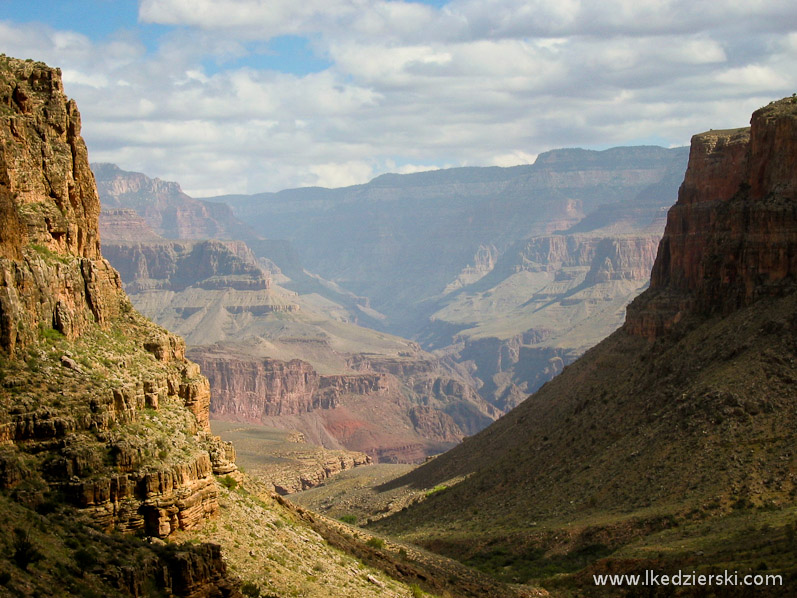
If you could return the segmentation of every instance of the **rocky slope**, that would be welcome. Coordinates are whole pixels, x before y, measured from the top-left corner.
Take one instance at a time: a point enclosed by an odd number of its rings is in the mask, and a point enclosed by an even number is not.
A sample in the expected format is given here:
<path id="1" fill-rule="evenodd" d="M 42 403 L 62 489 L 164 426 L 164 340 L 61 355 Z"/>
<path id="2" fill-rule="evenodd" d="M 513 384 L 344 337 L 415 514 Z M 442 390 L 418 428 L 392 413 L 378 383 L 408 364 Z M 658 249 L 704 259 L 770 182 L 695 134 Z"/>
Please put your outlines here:
<path id="1" fill-rule="evenodd" d="M 212 420 L 213 431 L 236 446 L 237 463 L 246 469 L 247 473 L 268 485 L 270 489 L 280 495 L 292 494 L 315 487 L 344 471 L 372 464 L 372 459 L 363 453 L 341 450 L 330 450 L 308 442 L 302 433 L 231 422 Z"/>
<path id="2" fill-rule="evenodd" d="M 208 423 L 209 387 L 196 365 L 184 359 L 184 343 L 135 313 L 122 289 L 119 276 L 100 254 L 98 227 L 99 203 L 80 130 L 80 118 L 75 104 L 64 95 L 59 71 L 38 63 L 1 57 L 0 62 L 0 139 L 0 206 L 3 229 L 0 245 L 0 350 L 2 354 L 0 398 L 0 489 L 26 508 L 77 508 L 75 517 L 89 520 L 101 530 L 137 531 L 158 537 L 197 527 L 219 509 L 213 474 L 235 470 L 233 449 L 211 435 Z M 137 573 L 106 580 L 110 587 L 133 592 L 142 579 L 182 595 L 210 596 L 233 591 L 217 547 L 201 547 L 171 561 L 164 555 L 150 551 Z M 30 561 L 48 558 L 30 549 L 29 531 L 22 527 L 16 533 L 17 563 L 25 572 Z M 26 595 L 32 578 L 23 574 L 15 591 Z M 47 587 L 50 571 L 31 587 Z M 63 533 L 70 536 L 81 532 L 67 525 Z"/>
<path id="3" fill-rule="evenodd" d="M 629 308 L 626 324 L 497 423 L 394 484 L 434 487 L 460 475 L 467 479 L 378 525 L 508 578 L 543 578 L 556 571 L 574 574 L 570 582 L 550 580 L 550 584 L 587 584 L 588 572 L 693 569 L 705 571 L 718 564 L 741 571 L 764 570 L 794 577 L 795 547 L 788 530 L 797 492 L 793 473 L 795 436 L 794 383 L 797 378 L 797 267 L 797 188 L 794 175 L 797 162 L 797 103 L 790 97 L 756 111 L 747 130 L 705 132 L 693 138 L 688 170 L 657 255 L 651 285 Z"/>

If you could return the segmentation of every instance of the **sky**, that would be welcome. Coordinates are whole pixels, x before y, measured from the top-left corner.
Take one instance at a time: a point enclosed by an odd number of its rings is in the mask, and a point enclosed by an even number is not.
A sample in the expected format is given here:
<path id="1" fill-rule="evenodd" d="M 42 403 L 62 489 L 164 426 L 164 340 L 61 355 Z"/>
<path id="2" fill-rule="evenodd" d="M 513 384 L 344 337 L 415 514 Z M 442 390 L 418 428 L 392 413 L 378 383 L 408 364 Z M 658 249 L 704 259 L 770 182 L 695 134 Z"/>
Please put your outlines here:
<path id="1" fill-rule="evenodd" d="M 752 110 L 797 91 L 797 11 L 792 0 L 433 0 L 422 2 L 367 0 L 0 0 L 0 52 L 20 58 L 33 58 L 61 68 L 67 94 L 78 102 L 90 158 L 182 184 L 184 191 L 198 197 L 229 193 L 253 193 L 312 185 L 334 187 L 363 183 L 384 172 L 408 173 L 444 167 L 531 164 L 540 152 L 563 147 L 606 148 L 621 145 L 685 145 L 697 131 L 747 126 Z"/>

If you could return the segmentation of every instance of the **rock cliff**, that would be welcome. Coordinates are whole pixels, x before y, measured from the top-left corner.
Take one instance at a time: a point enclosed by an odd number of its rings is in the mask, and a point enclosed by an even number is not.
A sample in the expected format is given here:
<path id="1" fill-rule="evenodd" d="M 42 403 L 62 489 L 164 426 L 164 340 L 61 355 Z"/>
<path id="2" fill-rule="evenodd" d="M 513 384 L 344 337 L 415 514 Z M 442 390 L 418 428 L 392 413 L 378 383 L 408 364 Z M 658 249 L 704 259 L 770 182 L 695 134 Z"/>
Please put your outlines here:
<path id="1" fill-rule="evenodd" d="M 267 428 L 259 425 L 213 419 L 213 430 L 223 438 L 235 444 L 238 462 L 250 475 L 267 484 L 270 489 L 281 495 L 291 494 L 315 487 L 343 471 L 372 464 L 372 459 L 363 453 L 344 450 L 333 450 L 308 443 L 304 434 L 294 431 Z"/>
<path id="2" fill-rule="evenodd" d="M 124 242 L 115 240 L 103 243 L 103 252 L 111 263 L 115 264 L 126 285 L 126 291 L 133 294 L 149 290 L 162 290 L 180 292 L 191 286 L 208 289 L 268 290 L 270 275 L 258 265 L 257 260 L 245 244 L 240 241 L 188 241 Z"/>
<path id="3" fill-rule="evenodd" d="M 134 242 L 164 241 L 164 239 L 153 230 L 146 221 L 137 214 L 135 210 L 123 208 L 115 209 L 102 209 L 100 213 L 100 223 L 101 235 L 106 245 L 108 240 Z"/>
<path id="4" fill-rule="evenodd" d="M 540 236 L 518 242 L 498 259 L 492 271 L 476 283 L 450 295 L 446 305 L 431 317 L 439 323 L 460 328 L 452 336 L 450 328 L 441 327 L 440 339 L 453 338 L 453 343 L 445 349 L 459 362 L 473 364 L 473 375 L 483 381 L 479 393 L 500 410 L 510 409 L 559 373 L 567 365 L 622 324 L 626 305 L 645 287 L 655 258 L 658 235 L 616 234 L 608 236 L 600 233 L 568 233 Z"/>
<path id="5" fill-rule="evenodd" d="M 134 209 L 158 235 L 173 239 L 244 239 L 257 238 L 252 230 L 233 215 L 229 207 L 223 204 L 194 199 L 183 193 L 178 183 L 150 178 L 140 173 L 123 171 L 114 164 L 99 163 L 91 165 L 105 208 L 123 208 Z"/>
<path id="6" fill-rule="evenodd" d="M 213 390 L 211 415 L 214 419 L 263 424 L 278 428 L 299 429 L 313 442 L 326 446 L 364 452 L 376 461 L 419 461 L 460 441 L 464 436 L 476 432 L 498 416 L 499 412 L 484 402 L 472 388 L 456 377 L 446 377 L 443 366 L 431 360 L 356 354 L 348 360 L 355 371 L 338 374 L 321 374 L 308 362 L 296 358 L 288 362 L 271 358 L 253 358 L 223 350 L 218 346 L 193 348 L 189 353 L 208 377 Z"/>
<path id="7" fill-rule="evenodd" d="M 702 133 L 693 137 L 688 169 L 676 204 L 669 212 L 665 232 L 651 276 L 650 291 L 629 307 L 626 330 L 653 340 L 691 314 L 728 313 L 766 296 L 781 296 L 793 291 L 797 264 L 794 246 L 797 239 L 797 215 L 788 201 L 797 186 L 796 118 L 793 99 L 788 98 L 764 107 L 753 114 L 750 128 Z"/>
<path id="8" fill-rule="evenodd" d="M 4 225 L 0 245 L 0 349 L 4 354 L 0 435 L 4 443 L 2 487 L 13 490 L 40 476 L 45 491 L 61 491 L 75 506 L 91 510 L 105 529 L 141 530 L 159 536 L 195 526 L 217 509 L 212 472 L 232 469 L 232 450 L 210 435 L 208 425 L 209 385 L 196 366 L 185 359 L 183 342 L 135 314 L 122 288 L 118 274 L 100 254 L 98 228 L 99 202 L 80 129 L 80 118 L 75 104 L 64 95 L 59 72 L 40 63 L 4 58 L 0 60 L 0 135 L 2 139 L 0 203 Z M 167 420 L 176 425 L 177 440 L 153 435 L 171 457 L 157 462 L 141 440 L 142 425 L 162 426 Z"/>

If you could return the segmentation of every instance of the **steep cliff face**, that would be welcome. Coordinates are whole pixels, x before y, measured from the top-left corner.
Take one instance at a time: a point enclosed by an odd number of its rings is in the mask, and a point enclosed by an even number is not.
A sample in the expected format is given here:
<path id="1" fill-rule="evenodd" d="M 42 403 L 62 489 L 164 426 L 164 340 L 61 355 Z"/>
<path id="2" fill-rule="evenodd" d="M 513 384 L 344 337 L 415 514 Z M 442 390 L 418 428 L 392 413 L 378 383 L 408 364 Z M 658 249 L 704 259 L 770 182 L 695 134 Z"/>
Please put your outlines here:
<path id="1" fill-rule="evenodd" d="M 423 174 L 383 176 L 362 187 L 331 190 L 294 190 L 263 198 L 229 198 L 251 222 L 263 224 L 260 234 L 293 235 L 314 223 L 311 234 L 303 231 L 300 252 L 336 256 L 334 271 L 349 263 L 339 281 L 345 286 L 364 284 L 375 297 L 361 297 L 340 286 L 308 273 L 274 241 L 247 241 L 257 256 L 273 256 L 282 271 L 273 269 L 274 293 L 233 293 L 252 288 L 250 278 L 219 275 L 187 287 L 167 280 L 190 280 L 201 268 L 190 267 L 187 248 L 181 257 L 167 244 L 110 243 L 105 234 L 105 252 L 119 269 L 136 307 L 169 329 L 183 334 L 192 346 L 260 337 L 272 345 L 262 355 L 288 361 L 295 357 L 310 362 L 321 371 L 346 371 L 340 356 L 383 351 L 381 347 L 340 350 L 341 329 L 322 324 L 323 334 L 307 329 L 308 318 L 320 323 L 314 312 L 339 320 L 399 331 L 462 362 L 470 386 L 499 413 L 514 406 L 579 355 L 622 324 L 625 307 L 646 285 L 665 216 L 683 174 L 686 151 L 649 148 L 618 148 L 601 152 L 559 150 L 544 154 L 533 167 L 458 169 Z M 119 173 L 115 183 L 100 187 L 110 203 L 146 212 L 145 188 L 161 211 L 180 208 L 185 198 L 157 193 L 160 182 Z M 518 366 L 516 336 L 545 336 L 545 340 L 519 343 L 530 358 Z M 301 306 L 301 312 L 287 322 L 268 321 L 271 314 Z M 395 322 L 372 308 L 375 304 L 390 305 Z M 424 213 L 421 226 L 430 227 L 422 235 L 415 217 L 408 220 L 406 213 Z M 480 415 L 467 417 L 469 434 L 476 422 L 491 422 Z M 114 234 L 129 238 L 118 217 Z M 370 225 L 362 226 L 374 213 L 379 215 Z"/>
<path id="2" fill-rule="evenodd" d="M 146 221 L 137 214 L 135 210 L 123 208 L 115 209 L 102 209 L 100 213 L 100 227 L 106 253 L 108 240 L 115 241 L 136 242 L 163 241 L 165 240 L 153 230 Z"/>
<path id="3" fill-rule="evenodd" d="M 670 211 L 665 232 L 652 273 L 650 290 L 629 308 L 627 330 L 653 340 L 692 313 L 728 313 L 766 296 L 781 296 L 793 291 L 797 262 L 794 247 L 797 236 L 797 214 L 786 199 L 794 195 L 797 165 L 797 120 L 792 99 L 788 98 L 755 111 L 750 128 L 702 133 L 693 138 L 689 164 L 677 203 Z"/>
<path id="4" fill-rule="evenodd" d="M 3 236 L 0 240 L 0 256 L 21 259 L 21 248 L 29 243 L 40 243 L 52 251 L 92 259 L 99 257 L 99 243 L 97 222 L 100 206 L 90 169 L 85 144 L 80 136 L 81 121 L 75 102 L 65 97 L 59 72 L 39 63 L 18 61 L 3 57 L 0 79 L 0 100 L 2 104 L 3 174 L 0 180 L 3 215 Z"/>
<path id="5" fill-rule="evenodd" d="M 110 241 L 102 245 L 104 253 L 112 263 L 117 265 L 128 292 L 133 294 L 148 290 L 158 289 L 179 292 L 191 286 L 208 289 L 266 290 L 269 285 L 269 274 L 259 266 L 255 257 L 244 243 L 239 241 L 162 241 L 156 242 L 128 242 Z"/>
<path id="6" fill-rule="evenodd" d="M 99 203 L 80 130 L 80 118 L 75 104 L 64 96 L 59 72 L 42 64 L 1 57 L 0 62 L 0 135 L 2 139 L 0 204 L 4 226 L 0 240 L 0 348 L 3 354 L 0 423 L 3 445 L 0 486 L 6 489 L 25 488 L 35 480 L 40 484 L 29 500 L 39 501 L 45 492 L 61 491 L 75 506 L 91 512 L 105 529 L 140 530 L 160 536 L 195 526 L 217 509 L 213 472 L 234 469 L 232 450 L 210 435 L 208 423 L 209 385 L 196 366 L 185 359 L 185 344 L 135 313 L 122 289 L 118 274 L 100 255 L 98 229 Z M 147 426 L 154 427 L 148 441 L 162 443 L 160 461 L 147 446 Z M 173 435 L 164 433 L 169 424 L 174 426 Z"/>
<path id="7" fill-rule="evenodd" d="M 75 104 L 64 95 L 59 73 L 41 64 L 0 58 L 0 93 L 2 146 L 0 184 L 0 219 L 3 223 L 0 239 L 0 344 L 12 355 L 34 342 L 38 327 L 54 328 L 73 339 L 95 321 L 104 327 L 118 312 L 122 297 L 118 277 L 99 254 L 98 216 L 100 207 L 88 161 L 86 147 L 80 135 L 80 117 Z"/>

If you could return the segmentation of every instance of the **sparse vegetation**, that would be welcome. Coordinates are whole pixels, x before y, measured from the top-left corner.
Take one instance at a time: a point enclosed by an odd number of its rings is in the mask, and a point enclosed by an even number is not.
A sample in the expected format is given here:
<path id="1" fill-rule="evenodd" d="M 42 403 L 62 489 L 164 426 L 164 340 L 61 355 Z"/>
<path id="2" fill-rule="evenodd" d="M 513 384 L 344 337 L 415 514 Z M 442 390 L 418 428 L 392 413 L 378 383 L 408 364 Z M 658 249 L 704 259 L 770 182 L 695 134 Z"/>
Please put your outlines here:
<path id="1" fill-rule="evenodd" d="M 385 543 L 383 539 L 375 537 L 370 537 L 366 542 L 367 545 L 373 548 L 380 549 L 384 548 Z"/>
<path id="2" fill-rule="evenodd" d="M 448 489 L 448 485 L 438 485 L 433 488 L 427 491 L 426 491 L 425 495 L 427 498 L 443 492 Z"/>
<path id="3" fill-rule="evenodd" d="M 14 531 L 13 549 L 12 558 L 16 565 L 24 571 L 26 571 L 30 565 L 40 561 L 43 557 L 42 553 L 38 550 L 31 540 L 28 530 L 20 528 L 15 528 Z"/>

